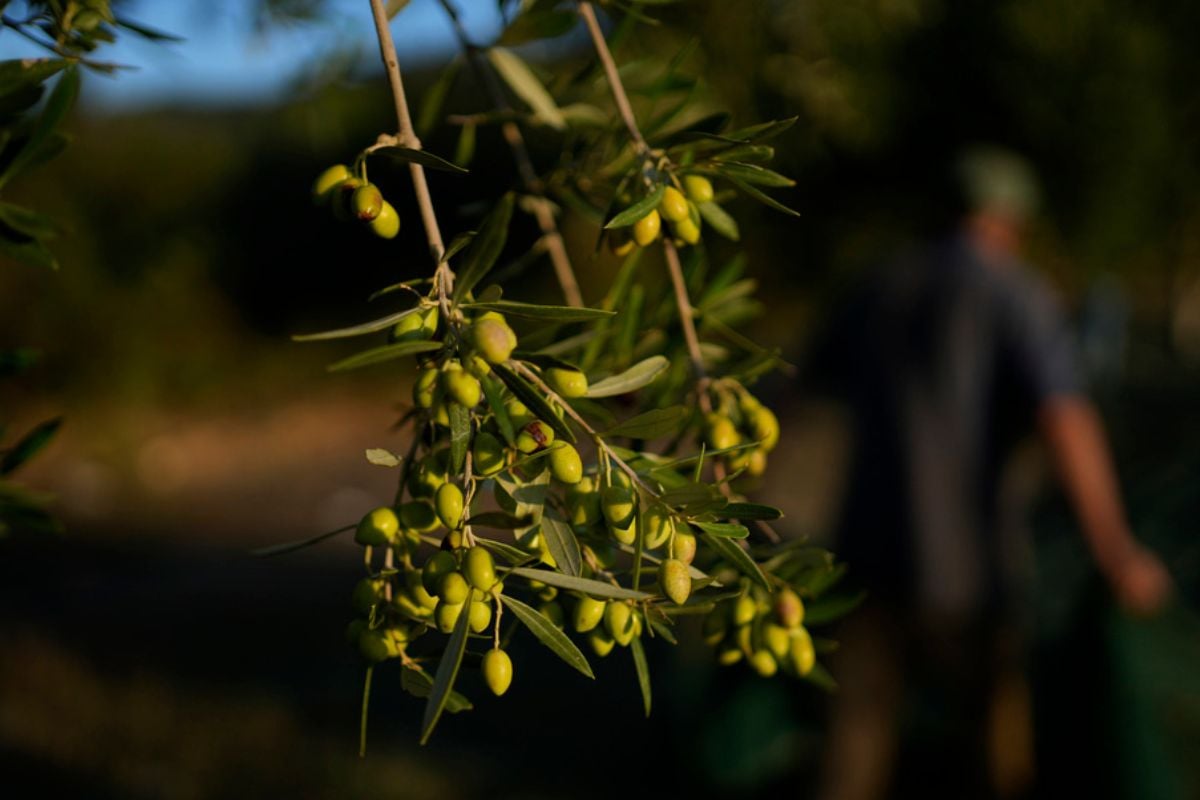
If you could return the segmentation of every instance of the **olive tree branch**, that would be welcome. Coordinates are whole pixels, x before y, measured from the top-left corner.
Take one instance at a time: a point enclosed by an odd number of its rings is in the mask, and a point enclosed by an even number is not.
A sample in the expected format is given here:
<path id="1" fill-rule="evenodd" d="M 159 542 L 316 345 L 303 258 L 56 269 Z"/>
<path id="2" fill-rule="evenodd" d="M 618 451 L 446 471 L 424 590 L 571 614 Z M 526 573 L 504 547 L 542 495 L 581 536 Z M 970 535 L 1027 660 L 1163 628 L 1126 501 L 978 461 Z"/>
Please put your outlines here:
<path id="1" fill-rule="evenodd" d="M 615 63 L 597 19 L 591 2 L 581 0 L 577 4 L 578 12 L 584 21 L 597 54 L 603 68 L 618 111 L 629 133 L 638 155 L 644 157 L 648 155 L 650 149 L 641 133 Z"/>
<path id="2" fill-rule="evenodd" d="M 370 0 L 381 56 L 384 63 L 399 125 L 399 138 L 401 145 L 416 150 L 421 150 L 421 143 L 415 132 L 407 101 L 395 47 L 390 31 L 388 20 L 382 0 Z M 437 266 L 434 278 L 443 314 L 449 319 L 448 293 L 453 289 L 454 273 L 444 259 L 445 248 L 423 166 L 410 161 L 409 166 L 414 189 L 430 251 Z"/>
<path id="3" fill-rule="evenodd" d="M 533 210 L 564 297 L 569 306 L 583 307 L 582 295 L 542 182 L 535 170 L 523 135 L 517 123 L 506 119 L 501 125 L 501 131 L 513 155 L 522 184 L 533 200 Z M 483 54 L 484 50 L 470 40 L 462 23 L 457 10 L 450 0 L 440 0 L 441 5 L 450 19 L 459 43 L 479 82 L 484 87 L 496 109 L 505 112 L 512 110 L 495 73 L 484 62 Z"/>

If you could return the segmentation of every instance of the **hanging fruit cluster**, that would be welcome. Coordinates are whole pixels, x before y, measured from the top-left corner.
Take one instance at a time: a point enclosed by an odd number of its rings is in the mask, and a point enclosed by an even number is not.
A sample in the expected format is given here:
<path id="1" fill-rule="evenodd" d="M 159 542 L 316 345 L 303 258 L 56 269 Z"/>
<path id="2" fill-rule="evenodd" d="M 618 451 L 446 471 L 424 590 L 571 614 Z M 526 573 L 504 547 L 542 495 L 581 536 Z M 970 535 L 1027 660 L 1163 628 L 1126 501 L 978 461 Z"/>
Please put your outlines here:
<path id="1" fill-rule="evenodd" d="M 400 231 L 400 218 L 394 207 L 385 199 L 377 186 L 368 182 L 364 176 L 356 176 L 345 164 L 337 164 L 326 169 L 315 179 L 312 189 L 314 204 L 328 207 L 336 219 L 343 221 L 356 220 L 368 227 L 372 233 L 384 239 L 393 239 Z"/>

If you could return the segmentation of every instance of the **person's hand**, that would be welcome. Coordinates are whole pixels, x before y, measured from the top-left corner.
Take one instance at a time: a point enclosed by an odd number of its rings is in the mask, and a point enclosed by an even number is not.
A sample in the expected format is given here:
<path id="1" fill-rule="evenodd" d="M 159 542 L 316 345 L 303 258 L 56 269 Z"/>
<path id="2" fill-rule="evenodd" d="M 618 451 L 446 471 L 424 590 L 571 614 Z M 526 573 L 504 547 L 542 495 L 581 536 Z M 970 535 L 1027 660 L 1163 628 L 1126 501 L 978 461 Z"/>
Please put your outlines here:
<path id="1" fill-rule="evenodd" d="M 1163 563 L 1154 552 L 1135 544 L 1109 571 L 1109 579 L 1120 603 L 1127 610 L 1139 616 L 1151 616 L 1161 611 L 1172 593 L 1172 580 Z"/>

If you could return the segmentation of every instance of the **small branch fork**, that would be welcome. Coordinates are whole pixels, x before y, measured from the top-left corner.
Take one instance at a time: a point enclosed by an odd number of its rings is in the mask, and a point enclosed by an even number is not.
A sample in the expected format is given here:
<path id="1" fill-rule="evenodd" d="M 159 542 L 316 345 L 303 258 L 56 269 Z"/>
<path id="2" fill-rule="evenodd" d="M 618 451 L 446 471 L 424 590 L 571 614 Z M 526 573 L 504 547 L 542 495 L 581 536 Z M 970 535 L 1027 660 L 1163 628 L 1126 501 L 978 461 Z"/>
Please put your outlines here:
<path id="1" fill-rule="evenodd" d="M 501 123 L 501 132 L 512 153 L 524 188 L 532 196 L 534 213 L 558 281 L 568 306 L 583 307 L 582 296 L 550 204 L 545 196 L 544 187 L 534 168 L 524 137 L 518 125 L 510 119 Z M 450 19 L 457 38 L 479 82 L 488 94 L 494 107 L 501 111 L 510 111 L 511 107 L 495 74 L 484 62 L 483 50 L 471 41 L 451 0 L 440 0 L 441 5 Z"/>

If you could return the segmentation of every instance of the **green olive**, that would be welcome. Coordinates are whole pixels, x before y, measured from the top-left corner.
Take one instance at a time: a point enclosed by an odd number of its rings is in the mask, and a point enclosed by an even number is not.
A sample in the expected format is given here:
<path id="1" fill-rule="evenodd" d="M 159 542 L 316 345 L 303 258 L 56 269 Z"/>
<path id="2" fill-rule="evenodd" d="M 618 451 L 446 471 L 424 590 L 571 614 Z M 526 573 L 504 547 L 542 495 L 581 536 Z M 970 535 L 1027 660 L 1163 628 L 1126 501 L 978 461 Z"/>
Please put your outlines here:
<path id="1" fill-rule="evenodd" d="M 635 249 L 636 245 L 628 232 L 624 229 L 616 229 L 609 232 L 607 241 L 610 250 L 616 256 L 622 258 L 628 255 Z"/>
<path id="2" fill-rule="evenodd" d="M 750 666 L 762 677 L 770 677 L 774 675 L 778 668 L 778 664 L 772 654 L 766 650 L 757 650 L 751 656 L 749 662 Z"/>
<path id="3" fill-rule="evenodd" d="M 612 485 L 604 489 L 601 499 L 601 508 L 606 519 L 614 526 L 627 526 L 634 516 L 636 508 L 636 495 L 632 489 L 624 486 Z"/>
<path id="4" fill-rule="evenodd" d="M 489 318 L 477 319 L 473 324 L 470 331 L 471 341 L 481 356 L 491 364 L 501 364 L 508 360 L 517 343 L 517 337 L 503 319 Z"/>
<path id="5" fill-rule="evenodd" d="M 626 545 L 631 545 L 636 542 L 637 532 L 637 522 L 636 517 L 631 517 L 626 525 L 622 526 L 614 524 L 610 524 L 610 531 L 615 539 L 620 543 Z"/>
<path id="6" fill-rule="evenodd" d="M 673 230 L 676 236 L 686 244 L 691 245 L 697 244 L 701 238 L 701 228 L 693 219 L 685 218 L 673 224 Z"/>
<path id="7" fill-rule="evenodd" d="M 707 178 L 697 175 L 688 175 L 683 178 L 685 190 L 690 198 L 697 203 L 704 203 L 713 201 L 715 194 L 712 184 Z"/>
<path id="8" fill-rule="evenodd" d="M 776 595 L 774 608 L 778 619 L 785 628 L 795 628 L 801 625 L 804 619 L 804 607 L 803 602 L 796 592 L 789 588 L 785 588 Z"/>
<path id="9" fill-rule="evenodd" d="M 523 403 L 513 397 L 505 402 L 505 410 L 514 428 L 518 429 L 535 420 L 534 416 Z"/>
<path id="10" fill-rule="evenodd" d="M 588 382 L 585 374 L 580 370 L 552 367 L 545 370 L 544 376 L 548 385 L 558 394 L 566 398 L 580 398 L 586 395 L 588 388 Z"/>
<path id="11" fill-rule="evenodd" d="M 653 504 L 642 514 L 642 521 L 645 539 L 645 546 L 650 549 L 656 549 L 662 546 L 675 531 L 676 527 L 675 521 L 669 510 L 661 504 Z"/>
<path id="12" fill-rule="evenodd" d="M 596 523 L 600 518 L 601 513 L 599 493 L 595 491 L 595 482 L 590 476 L 585 476 L 568 491 L 566 498 L 570 515 L 570 522 L 576 529 L 583 530 Z"/>
<path id="13" fill-rule="evenodd" d="M 385 201 L 379 189 L 374 184 L 366 183 L 355 190 L 351 198 L 351 210 L 358 219 L 364 222 L 370 222 L 376 219 L 381 213 Z"/>
<path id="14" fill-rule="evenodd" d="M 781 661 L 788 655 L 791 639 L 789 632 L 785 627 L 769 623 L 763 626 L 762 634 L 764 643 L 777 661 Z"/>
<path id="15" fill-rule="evenodd" d="M 328 204 L 331 198 L 331 193 L 334 188 L 352 177 L 352 174 L 347 166 L 343 164 L 338 164 L 328 168 L 317 177 L 312 186 L 312 197 L 315 204 L 322 205 Z"/>
<path id="16" fill-rule="evenodd" d="M 458 529 L 462 521 L 464 506 L 464 497 L 460 488 L 452 482 L 445 482 L 437 490 L 435 496 L 435 507 L 437 515 L 441 522 L 447 529 L 453 530 Z"/>
<path id="17" fill-rule="evenodd" d="M 682 530 L 678 530 L 671 542 L 670 551 L 672 557 L 681 561 L 685 564 L 690 565 L 695 558 L 697 547 L 697 540 L 695 535 L 688 531 Z"/>
<path id="18" fill-rule="evenodd" d="M 576 603 L 573 616 L 573 626 L 575 631 L 581 633 L 593 630 L 603 619 L 606 607 L 606 602 L 584 595 Z"/>
<path id="19" fill-rule="evenodd" d="M 815 664 L 815 649 L 810 635 L 805 628 L 800 627 L 792 631 L 789 653 L 792 666 L 799 676 L 807 676 L 812 670 Z"/>
<path id="20" fill-rule="evenodd" d="M 713 646 L 717 645 L 726 635 L 728 631 L 728 620 L 726 615 L 719 609 L 708 614 L 705 618 L 702 625 L 702 634 L 703 640 L 706 645 Z"/>
<path id="21" fill-rule="evenodd" d="M 396 539 L 399 529 L 399 520 L 391 507 L 380 507 L 371 511 L 362 518 L 356 530 L 355 541 L 359 544 L 366 546 L 380 546 L 388 544 Z"/>
<path id="22" fill-rule="evenodd" d="M 351 176 L 337 184 L 329 191 L 329 201 L 334 217 L 340 221 L 347 221 L 353 218 L 353 212 L 350 206 L 352 197 L 357 188 L 363 185 L 363 181 L 357 177 Z"/>
<path id="23" fill-rule="evenodd" d="M 456 571 L 448 573 L 441 578 L 438 589 L 438 593 L 442 603 L 456 605 L 464 603 L 470 597 L 470 587 L 465 577 L 460 573 Z"/>
<path id="24" fill-rule="evenodd" d="M 438 602 L 437 598 L 426 589 L 422 579 L 423 572 L 415 570 L 405 573 L 405 583 L 408 596 L 420 607 L 431 611 Z"/>
<path id="25" fill-rule="evenodd" d="M 376 663 L 381 662 L 396 655 L 397 653 L 395 646 L 382 630 L 367 630 L 362 632 L 358 640 L 359 650 L 364 659 L 370 663 Z"/>
<path id="26" fill-rule="evenodd" d="M 665 190 L 659 208 L 661 215 L 670 222 L 677 223 L 688 218 L 689 214 L 687 200 L 679 190 L 672 186 L 668 186 Z"/>
<path id="27" fill-rule="evenodd" d="M 489 689 L 497 696 L 502 696 L 511 685 L 513 670 L 511 659 L 503 649 L 493 648 L 484 655 L 481 666 L 485 681 Z"/>
<path id="28" fill-rule="evenodd" d="M 718 654 L 718 662 L 722 665 L 728 666 L 736 663 L 743 658 L 743 651 L 735 647 L 728 647 L 721 650 Z"/>
<path id="29" fill-rule="evenodd" d="M 492 615 L 491 607 L 487 602 L 473 599 L 470 603 L 468 624 L 471 630 L 476 633 L 481 633 L 487 629 L 491 623 Z"/>
<path id="30" fill-rule="evenodd" d="M 590 631 L 588 638 L 589 643 L 597 656 L 602 658 L 607 656 L 613 649 L 616 643 L 614 638 L 604 628 L 598 627 Z"/>
<path id="31" fill-rule="evenodd" d="M 561 605 L 555 601 L 544 602 L 537 610 L 557 628 L 562 629 L 565 627 L 565 615 Z"/>
<path id="32" fill-rule="evenodd" d="M 432 408 L 440 395 L 439 372 L 436 368 L 428 368 L 421 371 L 413 385 L 413 399 L 416 406 L 426 409 Z"/>
<path id="33" fill-rule="evenodd" d="M 453 604 L 442 601 L 438 603 L 434 613 L 437 626 L 442 633 L 451 633 L 456 625 L 458 619 L 464 608 L 464 603 Z"/>
<path id="34" fill-rule="evenodd" d="M 385 580 L 379 579 L 362 578 L 356 585 L 351 596 L 352 606 L 356 612 L 364 616 L 370 616 L 373 608 L 384 599 L 385 587 Z"/>
<path id="35" fill-rule="evenodd" d="M 496 474 L 504 468 L 506 460 L 506 455 L 504 447 L 496 437 L 487 431 L 482 431 L 475 436 L 472 449 L 473 453 L 472 463 L 474 472 L 481 477 L 486 477 Z"/>
<path id="36" fill-rule="evenodd" d="M 778 442 L 780 431 L 778 419 L 772 411 L 764 406 L 759 406 L 752 414 L 748 415 L 748 420 L 756 438 L 760 441 L 762 447 L 767 451 L 772 450 Z"/>
<path id="37" fill-rule="evenodd" d="M 554 442 L 555 436 L 553 429 L 545 423 L 536 419 L 522 428 L 516 439 L 516 447 L 523 453 L 530 454 L 546 447 Z"/>
<path id="38" fill-rule="evenodd" d="M 395 323 L 389 335 L 390 341 L 428 340 L 436 333 L 438 322 L 438 309 L 435 305 L 423 310 L 418 307 Z"/>
<path id="39" fill-rule="evenodd" d="M 740 626 L 747 625 L 754 620 L 757 613 L 757 605 L 754 599 L 748 594 L 742 594 L 736 599 L 733 614 L 733 620 L 735 624 Z"/>
<path id="40" fill-rule="evenodd" d="M 489 551 L 481 546 L 475 546 L 468 549 L 464 557 L 464 571 L 468 581 L 472 587 L 483 592 L 489 591 L 496 582 L 496 577 L 493 557 Z"/>
<path id="41" fill-rule="evenodd" d="M 581 458 L 578 452 L 573 446 L 566 442 L 559 441 L 554 443 L 548 456 L 551 473 L 556 480 L 566 484 L 578 484 L 582 478 L 583 467 Z"/>
<path id="42" fill-rule="evenodd" d="M 604 618 L 606 629 L 615 641 L 622 646 L 627 646 L 632 640 L 635 633 L 632 608 L 623 602 L 609 602 L 605 611 Z"/>
<path id="43" fill-rule="evenodd" d="M 468 409 L 474 408 L 480 401 L 482 397 L 481 385 L 478 379 L 461 369 L 443 371 L 442 382 L 447 395 Z"/>
<path id="44" fill-rule="evenodd" d="M 665 595 L 677 605 L 683 605 L 690 595 L 692 586 L 688 566 L 678 559 L 669 558 L 662 561 L 659 567 L 658 574 L 659 583 Z"/>
<path id="45" fill-rule="evenodd" d="M 725 450 L 736 446 L 740 440 L 737 430 L 733 422 L 726 416 L 716 413 L 712 413 L 706 416 L 707 434 L 708 442 L 714 449 Z"/>
<path id="46" fill-rule="evenodd" d="M 639 246 L 646 247 L 657 239 L 661 230 L 661 218 L 657 210 L 652 210 L 634 224 L 632 233 L 634 240 Z"/>
<path id="47" fill-rule="evenodd" d="M 436 553 L 427 561 L 422 570 L 422 585 L 430 595 L 438 595 L 443 577 L 457 570 L 457 562 L 451 553 L 443 550 Z"/>
<path id="48" fill-rule="evenodd" d="M 395 238 L 399 231 L 401 224 L 400 217 L 392 205 L 386 201 L 383 201 L 381 209 L 378 215 L 368 223 L 371 230 L 378 237 L 389 240 Z"/>
<path id="49" fill-rule="evenodd" d="M 408 475 L 407 487 L 411 495 L 415 498 L 421 499 L 432 498 L 439 487 L 447 481 L 447 462 L 448 450 L 442 449 L 429 454 L 414 464 Z"/>
<path id="50" fill-rule="evenodd" d="M 439 521 L 437 515 L 431 503 L 426 500 L 416 500 L 402 504 L 399 508 L 399 517 L 402 525 L 406 528 L 425 533 L 438 529 Z"/>

